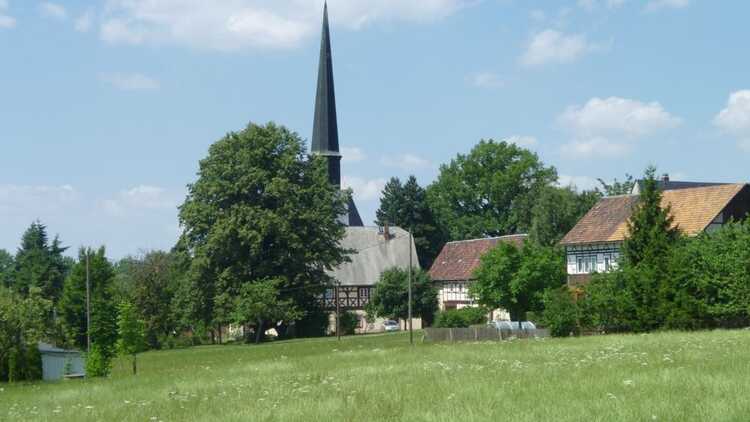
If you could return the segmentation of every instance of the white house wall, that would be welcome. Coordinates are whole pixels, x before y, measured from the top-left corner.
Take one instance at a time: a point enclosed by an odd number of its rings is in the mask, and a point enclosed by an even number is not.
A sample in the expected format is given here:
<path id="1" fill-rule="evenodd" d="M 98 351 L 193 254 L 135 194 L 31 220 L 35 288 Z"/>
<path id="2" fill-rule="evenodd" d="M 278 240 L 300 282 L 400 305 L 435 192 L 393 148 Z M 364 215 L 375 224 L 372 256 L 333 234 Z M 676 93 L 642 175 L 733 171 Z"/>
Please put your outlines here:
<path id="1" fill-rule="evenodd" d="M 566 247 L 566 260 L 567 274 L 574 275 L 590 274 L 595 272 L 600 273 L 607 272 L 617 267 L 620 256 L 620 248 L 621 244 L 619 243 L 612 243 L 588 245 L 570 246 Z"/>

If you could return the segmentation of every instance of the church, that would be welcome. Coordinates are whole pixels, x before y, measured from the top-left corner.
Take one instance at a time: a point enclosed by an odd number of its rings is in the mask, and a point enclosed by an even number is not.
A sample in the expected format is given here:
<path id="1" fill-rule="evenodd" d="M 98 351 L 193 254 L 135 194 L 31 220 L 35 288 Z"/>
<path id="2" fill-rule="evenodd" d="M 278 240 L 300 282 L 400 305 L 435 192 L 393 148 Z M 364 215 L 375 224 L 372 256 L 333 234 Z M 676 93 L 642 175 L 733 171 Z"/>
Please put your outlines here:
<path id="1" fill-rule="evenodd" d="M 346 234 L 340 245 L 345 249 L 353 251 L 349 256 L 350 261 L 343 264 L 328 273 L 335 280 L 336 286 L 325 293 L 324 302 L 326 309 L 332 312 L 332 328 L 335 327 L 335 312 L 338 306 L 339 312 L 352 311 L 357 315 L 359 323 L 356 331 L 361 333 L 383 331 L 382 320 L 369 323 L 365 320 L 364 309 L 382 272 L 393 267 L 408 269 L 410 264 L 410 254 L 414 268 L 419 266 L 415 244 L 406 230 L 396 227 L 365 226 L 353 199 L 349 200 L 347 213 L 341 217 L 341 221 L 346 227 Z M 327 4 L 324 9 L 312 138 L 311 153 L 326 158 L 330 184 L 341 188 L 341 166 L 342 156 L 340 152 L 330 33 Z M 413 327 L 420 328 L 422 323 L 416 318 Z"/>

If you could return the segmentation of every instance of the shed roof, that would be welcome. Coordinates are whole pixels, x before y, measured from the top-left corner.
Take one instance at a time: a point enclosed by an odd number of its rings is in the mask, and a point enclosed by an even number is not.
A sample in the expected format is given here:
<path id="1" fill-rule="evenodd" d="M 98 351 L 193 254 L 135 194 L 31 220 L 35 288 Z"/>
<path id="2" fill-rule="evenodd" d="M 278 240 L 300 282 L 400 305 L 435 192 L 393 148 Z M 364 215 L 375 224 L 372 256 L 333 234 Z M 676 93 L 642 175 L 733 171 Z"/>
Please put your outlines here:
<path id="1" fill-rule="evenodd" d="M 524 234 L 450 242 L 445 245 L 431 267 L 429 273 L 432 279 L 436 281 L 465 281 L 473 279 L 473 273 L 480 263 L 481 256 L 494 247 L 500 242 L 510 242 L 520 247 L 528 236 Z"/>
<path id="2" fill-rule="evenodd" d="M 725 184 L 709 186 L 662 191 L 662 207 L 670 206 L 675 226 L 688 236 L 696 235 L 705 229 L 746 185 L 742 184 Z M 560 242 L 563 245 L 594 243 L 616 242 L 624 240 L 627 235 L 627 222 L 638 203 L 639 195 L 624 195 L 604 198 L 592 208 Z"/>
<path id="3" fill-rule="evenodd" d="M 387 240 L 379 227 L 347 227 L 345 236 L 341 243 L 342 248 L 356 251 L 348 256 L 351 261 L 343 264 L 327 273 L 344 286 L 368 286 L 376 284 L 382 272 L 395 267 L 405 269 L 409 269 L 409 254 L 411 248 L 413 267 L 418 268 L 419 264 L 415 246 L 407 231 L 398 227 L 389 227 L 391 238 Z"/>

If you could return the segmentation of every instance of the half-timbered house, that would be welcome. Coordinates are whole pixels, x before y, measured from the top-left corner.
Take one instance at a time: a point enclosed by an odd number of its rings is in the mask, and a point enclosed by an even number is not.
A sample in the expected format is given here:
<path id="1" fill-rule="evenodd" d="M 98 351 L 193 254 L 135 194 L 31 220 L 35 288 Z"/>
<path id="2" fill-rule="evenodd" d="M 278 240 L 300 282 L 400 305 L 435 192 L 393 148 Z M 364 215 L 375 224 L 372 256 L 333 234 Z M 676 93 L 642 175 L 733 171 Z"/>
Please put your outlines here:
<path id="1" fill-rule="evenodd" d="M 560 242 L 566 251 L 566 262 L 569 285 L 573 286 L 588 282 L 592 274 L 598 272 L 606 272 L 616 267 L 620 257 L 620 248 L 628 233 L 627 223 L 639 201 L 639 194 L 604 197 L 592 208 Z M 729 221 L 745 219 L 750 212 L 750 186 L 746 184 L 703 184 L 662 180 L 659 185 L 662 190 L 662 207 L 670 206 L 674 225 L 688 236 L 695 236 L 702 232 L 716 230 Z M 670 183 L 677 184 L 670 188 Z"/>
<path id="2" fill-rule="evenodd" d="M 479 266 L 481 258 L 484 254 L 502 242 L 510 242 L 520 247 L 528 236 L 524 234 L 449 242 L 445 245 L 429 270 L 429 275 L 438 288 L 439 310 L 459 309 L 477 305 L 469 293 L 469 288 L 474 279 L 474 270 Z M 500 311 L 494 312 L 493 319 L 508 319 L 507 313 Z"/>

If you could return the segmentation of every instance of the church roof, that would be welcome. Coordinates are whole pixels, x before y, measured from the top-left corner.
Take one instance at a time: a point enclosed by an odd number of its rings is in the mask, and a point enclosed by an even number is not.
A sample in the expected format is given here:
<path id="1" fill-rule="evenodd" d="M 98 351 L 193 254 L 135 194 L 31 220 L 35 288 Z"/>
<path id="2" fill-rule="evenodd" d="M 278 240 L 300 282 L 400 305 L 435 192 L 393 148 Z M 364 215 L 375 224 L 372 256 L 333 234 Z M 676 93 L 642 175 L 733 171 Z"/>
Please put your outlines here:
<path id="1" fill-rule="evenodd" d="M 323 155 L 339 155 L 339 145 L 335 93 L 328 13 L 326 3 L 324 10 L 319 65 L 312 140 L 312 152 Z"/>
<path id="2" fill-rule="evenodd" d="M 674 226 L 679 228 L 685 235 L 694 236 L 705 230 L 709 225 L 740 192 L 747 185 L 743 184 L 723 184 L 717 185 L 662 191 L 662 207 L 670 206 L 674 222 Z M 627 222 L 639 201 L 639 195 L 623 195 L 603 198 L 591 209 L 561 241 L 562 245 L 615 242 L 623 241 L 627 235 Z"/>
<path id="3" fill-rule="evenodd" d="M 474 270 L 479 266 L 481 257 L 488 251 L 493 248 L 500 242 L 508 242 L 520 247 L 528 236 L 524 234 L 513 235 L 498 237 L 449 242 L 445 245 L 431 267 L 429 273 L 433 281 L 465 281 L 472 280 Z"/>
<path id="4" fill-rule="evenodd" d="M 355 251 L 349 257 L 351 261 L 343 264 L 328 273 L 344 286 L 371 286 L 377 283 L 382 272 L 393 267 L 409 269 L 409 253 L 411 248 L 413 267 L 418 268 L 419 264 L 416 248 L 407 231 L 398 227 L 389 227 L 390 239 L 386 239 L 380 227 L 347 227 L 345 236 L 341 243 L 342 248 Z"/>

